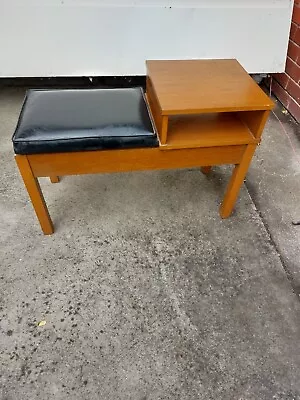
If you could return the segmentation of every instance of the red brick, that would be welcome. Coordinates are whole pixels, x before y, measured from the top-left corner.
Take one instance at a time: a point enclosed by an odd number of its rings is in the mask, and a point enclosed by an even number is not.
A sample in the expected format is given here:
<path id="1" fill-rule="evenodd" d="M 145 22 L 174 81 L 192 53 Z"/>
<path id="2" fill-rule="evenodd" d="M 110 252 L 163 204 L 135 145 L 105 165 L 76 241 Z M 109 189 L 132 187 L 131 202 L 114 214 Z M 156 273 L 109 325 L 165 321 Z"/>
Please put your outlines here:
<path id="1" fill-rule="evenodd" d="M 300 105 L 294 100 L 293 99 L 276 81 L 273 81 L 272 90 L 272 91 L 279 100 L 289 111 L 298 122 L 300 122 Z"/>
<path id="2" fill-rule="evenodd" d="M 296 44 L 300 45 L 300 26 L 297 26 L 297 30 L 296 30 L 294 39 L 293 40 Z"/>
<path id="3" fill-rule="evenodd" d="M 300 5 L 295 3 L 292 19 L 292 21 L 299 25 L 300 23 Z"/>
<path id="4" fill-rule="evenodd" d="M 299 84 L 295 83 L 292 79 L 290 79 L 287 86 L 286 90 L 297 103 L 300 104 L 300 88 Z"/>
<path id="5" fill-rule="evenodd" d="M 280 84 L 285 90 L 287 87 L 288 83 L 290 79 L 290 77 L 285 73 L 276 73 L 278 74 L 274 74 L 273 76 L 276 81 L 280 83 Z"/>
<path id="6" fill-rule="evenodd" d="M 300 62 L 300 46 L 299 46 L 295 43 L 290 40 L 289 43 L 288 52 L 288 56 L 293 60 L 299 64 L 298 59 Z"/>
<path id="7" fill-rule="evenodd" d="M 300 123 L 300 105 L 295 102 L 296 101 L 291 101 L 288 107 L 289 112 L 291 113 L 298 123 L 299 121 Z"/>
<path id="8" fill-rule="evenodd" d="M 290 35 L 290 39 L 294 41 L 295 41 L 295 38 L 298 30 L 298 26 L 294 23 L 292 23 L 291 26 Z"/>
<path id="9" fill-rule="evenodd" d="M 299 83 L 300 79 L 300 66 L 293 61 L 288 57 L 287 56 L 286 69 L 286 73 L 297 83 Z"/>
<path id="10" fill-rule="evenodd" d="M 291 97 L 285 90 L 285 89 L 281 87 L 279 83 L 275 81 L 273 81 L 272 87 L 272 91 L 275 95 L 286 108 L 289 105 Z"/>

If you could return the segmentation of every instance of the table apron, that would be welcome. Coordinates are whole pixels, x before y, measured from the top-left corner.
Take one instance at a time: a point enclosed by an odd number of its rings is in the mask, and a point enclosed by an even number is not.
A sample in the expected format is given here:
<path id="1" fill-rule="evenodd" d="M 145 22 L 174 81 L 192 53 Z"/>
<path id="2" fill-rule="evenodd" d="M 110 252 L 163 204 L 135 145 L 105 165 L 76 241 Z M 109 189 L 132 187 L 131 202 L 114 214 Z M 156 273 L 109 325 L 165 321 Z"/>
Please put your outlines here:
<path id="1" fill-rule="evenodd" d="M 71 175 L 118 172 L 169 169 L 189 168 L 214 165 L 227 164 L 239 164 L 248 145 L 237 145 L 187 149 L 180 149 L 163 151 L 158 148 L 126 149 L 122 150 L 111 150 L 59 153 L 40 154 L 26 155 L 27 156 L 16 155 L 16 157 L 27 157 L 32 171 L 35 177 L 43 177 L 53 175 L 63 176 L 64 175 Z"/>

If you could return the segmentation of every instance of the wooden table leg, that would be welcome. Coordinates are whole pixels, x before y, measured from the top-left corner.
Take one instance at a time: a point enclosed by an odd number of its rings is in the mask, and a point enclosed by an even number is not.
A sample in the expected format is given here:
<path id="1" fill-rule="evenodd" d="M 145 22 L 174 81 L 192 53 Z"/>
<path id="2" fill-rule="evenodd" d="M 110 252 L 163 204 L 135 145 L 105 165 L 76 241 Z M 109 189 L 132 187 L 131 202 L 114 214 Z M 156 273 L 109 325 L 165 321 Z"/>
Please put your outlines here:
<path id="1" fill-rule="evenodd" d="M 59 176 L 50 176 L 50 179 L 51 183 L 59 183 L 59 180 L 60 182 Z"/>
<path id="2" fill-rule="evenodd" d="M 210 173 L 212 166 L 205 166 L 201 167 L 201 169 L 202 173 L 206 175 Z"/>
<path id="3" fill-rule="evenodd" d="M 15 158 L 28 193 L 44 234 L 49 235 L 53 233 L 54 231 L 53 225 L 41 190 L 38 180 L 33 174 L 28 160 L 26 155 L 16 155 Z"/>
<path id="4" fill-rule="evenodd" d="M 237 198 L 240 188 L 243 182 L 247 172 L 250 164 L 257 145 L 255 144 L 248 144 L 242 159 L 240 163 L 235 166 L 233 173 L 228 186 L 226 192 L 223 202 L 220 208 L 220 214 L 222 218 L 226 218 L 230 216 Z"/>

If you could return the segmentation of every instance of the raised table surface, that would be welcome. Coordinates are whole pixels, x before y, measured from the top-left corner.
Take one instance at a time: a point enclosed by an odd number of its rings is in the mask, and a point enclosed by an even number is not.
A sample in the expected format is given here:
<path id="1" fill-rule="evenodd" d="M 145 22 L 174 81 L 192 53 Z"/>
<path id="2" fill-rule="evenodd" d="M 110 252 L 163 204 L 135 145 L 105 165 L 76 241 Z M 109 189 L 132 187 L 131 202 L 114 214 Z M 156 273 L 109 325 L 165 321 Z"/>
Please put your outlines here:
<path id="1" fill-rule="evenodd" d="M 147 68 L 147 74 L 151 81 L 161 110 L 161 115 L 192 114 L 218 112 L 262 110 L 269 110 L 273 108 L 273 103 L 269 97 L 264 93 L 237 61 L 231 59 L 229 60 L 151 60 L 146 62 Z"/>

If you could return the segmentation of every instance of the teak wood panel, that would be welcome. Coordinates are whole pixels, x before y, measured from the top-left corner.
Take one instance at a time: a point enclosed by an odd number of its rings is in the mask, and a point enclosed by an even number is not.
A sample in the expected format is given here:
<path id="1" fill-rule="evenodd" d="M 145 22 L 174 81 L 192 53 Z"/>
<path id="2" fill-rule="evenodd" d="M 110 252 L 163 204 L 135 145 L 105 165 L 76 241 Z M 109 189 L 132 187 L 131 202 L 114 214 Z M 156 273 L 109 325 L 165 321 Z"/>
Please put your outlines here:
<path id="1" fill-rule="evenodd" d="M 50 176 L 50 179 L 51 183 L 59 183 L 60 181 L 60 180 L 58 176 Z"/>
<path id="2" fill-rule="evenodd" d="M 224 164 L 238 164 L 241 160 L 247 145 L 241 145 L 239 146 L 230 146 L 207 148 L 184 149 L 178 150 L 162 151 L 160 148 L 96 151 L 44 154 L 22 156 L 16 155 L 16 158 L 23 157 L 27 157 L 35 177 L 56 176 L 110 172 L 134 171 L 185 168 Z"/>
<path id="3" fill-rule="evenodd" d="M 149 105 L 149 110 L 153 119 L 156 129 L 158 135 L 161 140 L 162 122 L 162 116 L 160 107 L 150 79 L 147 76 L 146 83 L 146 99 Z"/>
<path id="4" fill-rule="evenodd" d="M 162 115 L 189 114 L 216 112 L 244 111 L 257 110 L 268 110 L 272 109 L 274 105 L 270 98 L 266 95 L 236 60 L 169 60 L 165 61 L 161 60 L 153 61 L 146 61 L 147 69 L 147 74 L 152 83 L 162 111 Z"/>
<path id="5" fill-rule="evenodd" d="M 213 114 L 209 114 L 174 116 L 169 117 L 169 125 L 166 146 L 163 146 L 162 149 L 177 149 L 184 148 L 207 147 L 222 146 L 246 144 L 253 143 L 257 143 L 258 141 L 252 134 L 247 126 L 233 113 L 215 113 Z"/>
<path id="6" fill-rule="evenodd" d="M 53 224 L 49 214 L 48 209 L 43 196 L 38 180 L 33 172 L 27 156 L 15 156 L 17 164 L 30 198 L 40 224 L 44 234 L 48 235 L 54 232 Z"/>
<path id="7" fill-rule="evenodd" d="M 227 188 L 222 204 L 220 208 L 220 214 L 222 218 L 228 218 L 232 211 L 238 195 L 241 186 L 244 180 L 256 148 L 257 146 L 253 144 L 249 144 L 244 153 L 243 158 L 240 163 L 235 166 L 234 170 Z"/>
<path id="8" fill-rule="evenodd" d="M 270 113 L 270 111 L 249 111 L 247 112 L 243 112 L 237 113 L 237 117 L 246 125 L 253 135 L 259 141 L 261 137 L 266 123 Z"/>

